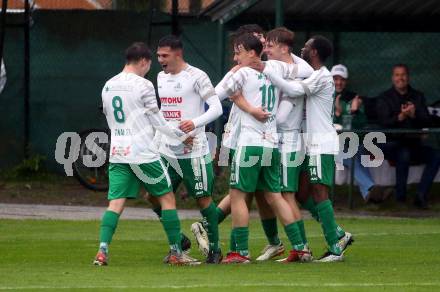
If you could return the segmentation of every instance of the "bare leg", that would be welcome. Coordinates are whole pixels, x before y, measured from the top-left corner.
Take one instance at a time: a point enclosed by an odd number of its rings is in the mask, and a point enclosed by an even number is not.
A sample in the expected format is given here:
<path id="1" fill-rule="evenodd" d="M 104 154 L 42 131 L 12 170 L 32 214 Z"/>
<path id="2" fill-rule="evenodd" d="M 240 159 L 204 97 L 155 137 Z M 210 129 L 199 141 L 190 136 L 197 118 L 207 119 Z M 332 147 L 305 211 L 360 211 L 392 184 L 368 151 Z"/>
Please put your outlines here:
<path id="1" fill-rule="evenodd" d="M 295 198 L 295 193 L 291 192 L 285 192 L 283 193 L 282 194 L 283 198 L 286 200 L 290 207 L 293 215 L 294 217 L 294 221 L 297 221 L 301 219 L 302 218 L 301 213 Z"/>
<path id="2" fill-rule="evenodd" d="M 281 195 L 280 193 L 265 192 L 264 197 L 265 197 L 267 202 L 271 208 L 275 213 L 284 226 L 290 224 L 294 222 L 294 218 L 290 208 L 286 201 Z"/>
<path id="3" fill-rule="evenodd" d="M 120 198 L 122 199 L 118 199 L 112 200 L 110 201 L 107 210 L 110 211 L 114 212 L 118 214 L 122 214 L 126 200 L 126 198 Z"/>

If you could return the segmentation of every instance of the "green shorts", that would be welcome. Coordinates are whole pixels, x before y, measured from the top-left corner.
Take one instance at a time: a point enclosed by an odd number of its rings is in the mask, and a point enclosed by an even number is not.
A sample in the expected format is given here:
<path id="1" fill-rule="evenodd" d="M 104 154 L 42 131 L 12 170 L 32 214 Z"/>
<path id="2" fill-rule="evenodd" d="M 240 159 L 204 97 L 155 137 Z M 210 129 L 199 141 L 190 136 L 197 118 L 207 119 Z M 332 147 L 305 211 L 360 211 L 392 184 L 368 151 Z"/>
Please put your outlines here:
<path id="1" fill-rule="evenodd" d="M 233 156 L 234 158 L 235 153 L 235 149 L 230 149 L 229 155 L 229 159 L 228 161 L 230 166 L 232 166 Z"/>
<path id="2" fill-rule="evenodd" d="M 330 154 L 321 154 L 319 155 L 306 155 L 306 163 L 309 175 L 309 179 L 311 184 L 321 184 L 326 185 L 331 188 L 334 184 L 335 164 L 334 155 Z"/>
<path id="3" fill-rule="evenodd" d="M 208 154 L 202 157 L 194 158 L 177 159 L 163 156 L 162 159 L 166 166 L 171 179 L 174 192 L 176 191 L 180 183 L 183 182 L 190 196 L 196 199 L 202 197 L 211 196 L 212 194 L 214 182 L 214 175 L 211 156 Z"/>
<path id="4" fill-rule="evenodd" d="M 305 159 L 303 152 L 281 152 L 281 167 L 280 171 L 281 181 L 281 192 L 297 192 L 299 183 L 299 176 L 301 172 L 306 170 Z"/>
<path id="5" fill-rule="evenodd" d="M 239 146 L 235 152 L 231 166 L 230 187 L 234 189 L 238 189 L 247 193 L 251 193 L 258 189 L 259 190 L 277 193 L 281 191 L 280 184 L 280 155 L 277 148 L 266 148 L 255 146 Z M 249 160 L 251 156 L 253 160 Z"/>
<path id="6" fill-rule="evenodd" d="M 139 165 L 119 163 L 109 163 L 109 183 L 108 200 L 112 200 L 116 199 L 125 198 L 133 199 L 138 197 L 141 185 L 143 185 L 148 192 L 150 194 L 154 196 L 161 196 L 172 191 L 171 185 L 171 181 L 165 166 L 161 160 L 158 160 L 153 162 L 141 164 Z"/>

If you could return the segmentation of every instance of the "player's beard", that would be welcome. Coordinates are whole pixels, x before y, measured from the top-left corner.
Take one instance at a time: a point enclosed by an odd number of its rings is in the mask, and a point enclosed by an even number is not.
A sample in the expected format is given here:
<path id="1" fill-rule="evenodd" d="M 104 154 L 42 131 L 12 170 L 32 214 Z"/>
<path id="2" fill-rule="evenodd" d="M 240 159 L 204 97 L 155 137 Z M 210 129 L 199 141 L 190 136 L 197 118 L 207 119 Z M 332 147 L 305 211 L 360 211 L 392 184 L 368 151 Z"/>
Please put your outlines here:
<path id="1" fill-rule="evenodd" d="M 306 61 L 306 62 L 310 64 L 310 58 L 308 54 L 302 54 L 301 52 L 301 58 Z"/>

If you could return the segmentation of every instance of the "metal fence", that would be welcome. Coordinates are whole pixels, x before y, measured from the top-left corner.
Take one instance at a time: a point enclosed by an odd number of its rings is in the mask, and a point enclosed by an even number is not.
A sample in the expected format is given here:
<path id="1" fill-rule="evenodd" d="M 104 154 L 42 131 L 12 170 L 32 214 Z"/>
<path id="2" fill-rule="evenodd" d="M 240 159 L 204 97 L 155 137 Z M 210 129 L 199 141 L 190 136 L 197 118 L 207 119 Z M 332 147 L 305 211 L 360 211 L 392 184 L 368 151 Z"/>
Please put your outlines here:
<path id="1" fill-rule="evenodd" d="M 53 168 L 57 168 L 53 155 L 57 136 L 64 131 L 79 131 L 89 128 L 100 128 L 106 124 L 98 109 L 101 89 L 106 80 L 121 70 L 123 63 L 123 51 L 132 41 L 146 41 L 154 49 L 159 38 L 171 32 L 171 17 L 156 10 L 132 8 L 127 10 L 35 10 L 32 14 L 30 30 L 30 57 L 29 146 L 31 152 L 45 155 Z M 424 92 L 429 104 L 440 99 L 440 88 L 437 81 L 440 77 L 440 33 L 355 32 L 334 32 L 321 32 L 334 41 L 336 54 L 328 63 L 329 67 L 335 63 L 344 63 L 350 71 L 350 88 L 362 95 L 373 97 L 390 87 L 391 66 L 396 63 L 407 63 L 411 71 L 411 85 Z M 4 56 L 8 80 L 0 98 L 0 130 L 2 142 L 0 146 L 0 169 L 13 165 L 22 159 L 25 140 L 24 125 L 26 112 L 24 98 L 25 88 L 24 59 L 25 39 L 22 27 L 11 25 L 6 28 Z M 180 17 L 181 36 L 185 47 L 185 56 L 188 62 L 206 71 L 214 83 L 218 82 L 231 64 L 230 46 L 227 37 L 236 27 L 226 27 L 221 33 L 217 24 L 206 19 Z M 293 51 L 297 54 L 307 38 L 315 33 L 311 30 L 296 32 L 296 43 Z M 22 15 L 8 15 L 8 23 L 13 24 L 23 20 Z M 160 69 L 155 61 L 149 79 L 154 81 Z M 224 60 L 219 58 L 221 49 L 225 52 Z"/>

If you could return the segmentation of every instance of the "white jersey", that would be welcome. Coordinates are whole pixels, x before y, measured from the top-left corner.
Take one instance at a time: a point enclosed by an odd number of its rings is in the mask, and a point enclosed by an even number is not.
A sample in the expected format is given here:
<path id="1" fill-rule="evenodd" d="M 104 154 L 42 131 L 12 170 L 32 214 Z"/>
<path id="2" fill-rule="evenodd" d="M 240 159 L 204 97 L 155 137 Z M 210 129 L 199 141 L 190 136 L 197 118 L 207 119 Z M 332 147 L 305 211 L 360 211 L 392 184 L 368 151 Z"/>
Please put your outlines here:
<path id="1" fill-rule="evenodd" d="M 235 104 L 232 104 L 232 105 L 228 119 L 228 120 L 224 127 L 224 133 L 222 139 L 222 145 L 230 149 L 236 149 L 237 145 L 238 138 L 240 134 L 240 128 L 241 118 L 240 116 L 242 112 Z"/>
<path id="2" fill-rule="evenodd" d="M 233 103 L 231 107 L 227 123 L 224 126 L 224 132 L 222 138 L 222 145 L 227 148 L 235 150 L 237 146 L 237 142 L 240 130 L 240 114 L 242 111 Z M 232 77 L 234 73 L 230 70 L 224 77 L 217 86 L 224 87 L 226 82 Z M 227 97 L 221 98 L 223 99 Z"/>
<path id="3" fill-rule="evenodd" d="M 281 152 L 285 152 L 287 153 L 300 151 L 303 147 L 301 131 L 300 131 L 303 120 L 304 112 L 304 100 L 305 96 L 293 99 L 283 95 L 280 102 L 279 118 L 277 116 L 277 126 L 280 138 L 279 148 Z M 291 54 L 293 62 L 301 68 L 303 73 L 301 77 L 296 77 L 295 80 L 302 80 L 311 76 L 314 70 L 307 62 L 293 54 Z M 278 118 L 283 119 L 280 123 Z"/>
<path id="4" fill-rule="evenodd" d="M 210 80 L 206 73 L 199 69 L 188 64 L 185 69 L 177 74 L 164 73 L 163 71 L 158 74 L 157 79 L 158 90 L 161 103 L 161 111 L 165 119 L 173 126 L 178 127 L 180 122 L 184 120 L 191 120 L 200 116 L 205 113 L 205 101 L 216 93 Z M 170 138 L 158 132 L 156 133 L 155 142 L 158 145 L 160 153 L 173 158 L 192 158 L 204 156 L 209 153 L 209 147 L 205 131 L 205 126 L 195 129 L 195 136 L 192 147 L 186 146 L 178 140 Z"/>
<path id="5" fill-rule="evenodd" d="M 154 130 L 149 120 L 145 114 L 146 110 L 158 110 L 155 92 L 153 84 L 149 81 L 135 74 L 131 73 L 121 72 L 106 82 L 102 92 L 103 111 L 106 116 L 107 122 L 111 132 L 111 140 L 109 161 L 113 163 L 123 163 L 138 164 L 154 162 L 160 158 L 158 151 L 152 141 L 154 136 Z"/>
<path id="6" fill-rule="evenodd" d="M 301 98 L 305 93 L 306 97 L 306 121 L 305 136 L 307 153 L 311 155 L 322 154 L 338 154 L 339 142 L 337 134 L 332 122 L 334 94 L 335 87 L 332 76 L 326 67 L 324 66 L 314 72 L 310 77 L 302 81 L 288 81 L 279 74 L 269 69 L 264 71 L 276 86 L 280 88 L 284 93 L 293 98 Z"/>
<path id="7" fill-rule="evenodd" d="M 262 73 L 247 67 L 243 67 L 236 72 L 223 84 L 217 84 L 216 91 L 220 98 L 226 96 L 230 96 L 236 92 L 241 92 L 249 104 L 255 107 L 265 107 L 267 111 L 271 113 L 270 119 L 263 123 L 258 121 L 251 115 L 240 110 L 239 117 L 239 133 L 237 142 L 237 146 L 257 146 L 273 148 L 278 148 L 278 138 L 276 126 L 276 113 L 278 108 L 280 93 Z M 274 61 L 269 61 L 265 63 L 286 78 L 292 77 L 296 73 L 297 67 L 282 62 Z"/>
<path id="8" fill-rule="evenodd" d="M 333 77 L 327 68 L 324 66 L 314 72 L 311 77 L 301 82 L 305 85 L 304 89 L 306 93 L 306 129 L 307 153 L 312 155 L 317 154 L 338 154 L 339 146 L 339 139 L 336 131 L 333 125 L 333 112 L 335 87 Z"/>

